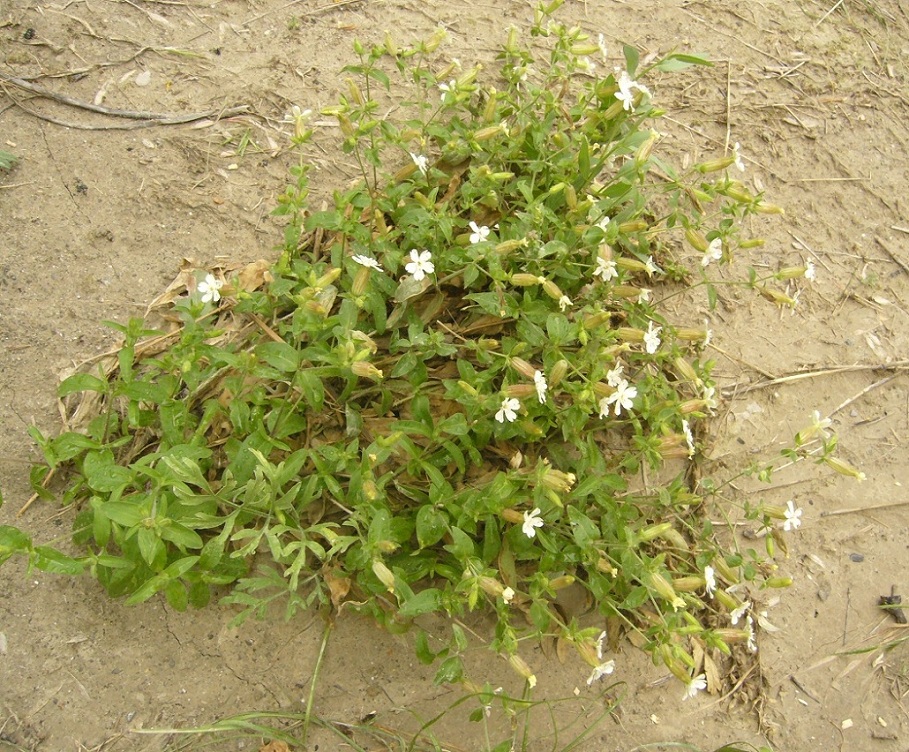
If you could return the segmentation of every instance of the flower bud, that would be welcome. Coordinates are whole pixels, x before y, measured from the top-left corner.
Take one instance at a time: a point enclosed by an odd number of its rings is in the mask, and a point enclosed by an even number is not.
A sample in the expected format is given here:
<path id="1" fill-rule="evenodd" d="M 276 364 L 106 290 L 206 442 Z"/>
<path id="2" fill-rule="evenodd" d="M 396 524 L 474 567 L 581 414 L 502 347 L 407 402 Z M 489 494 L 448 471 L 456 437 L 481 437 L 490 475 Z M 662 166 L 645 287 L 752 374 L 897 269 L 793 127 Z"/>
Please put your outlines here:
<path id="1" fill-rule="evenodd" d="M 569 492 L 576 482 L 576 475 L 572 473 L 567 473 L 547 467 L 544 469 L 541 480 L 544 486 L 554 491 L 561 492 Z"/>
<path id="2" fill-rule="evenodd" d="M 674 611 L 677 611 L 680 607 L 684 607 L 685 603 L 678 595 L 669 581 L 661 573 L 651 573 L 649 583 L 652 589 L 662 598 L 671 605 Z"/>
<path id="3" fill-rule="evenodd" d="M 570 49 L 571 53 L 576 56 L 588 56 L 599 52 L 599 47 L 597 44 L 587 43 L 579 43 L 574 45 Z"/>
<path id="4" fill-rule="evenodd" d="M 785 211 L 783 208 L 777 205 L 760 201 L 753 209 L 758 213 L 768 215 L 784 215 Z"/>
<path id="5" fill-rule="evenodd" d="M 462 380 L 458 380 L 458 385 L 462 390 L 472 397 L 476 398 L 480 393 L 471 385 L 467 382 Z"/>
<path id="6" fill-rule="evenodd" d="M 505 589 L 504 585 L 492 577 L 485 576 L 481 576 L 478 581 L 481 589 L 488 595 L 493 598 L 501 597 Z"/>
<path id="7" fill-rule="evenodd" d="M 782 269 L 774 275 L 776 279 L 780 280 L 795 279 L 804 277 L 808 267 L 803 265 L 802 266 L 788 267 Z"/>
<path id="8" fill-rule="evenodd" d="M 619 327 L 614 330 L 617 337 L 621 340 L 627 342 L 644 342 L 644 331 L 629 327 Z"/>
<path id="9" fill-rule="evenodd" d="M 356 376 L 369 379 L 377 382 L 383 380 L 383 372 L 372 364 L 362 360 L 352 363 L 351 368 L 352 371 Z"/>
<path id="10" fill-rule="evenodd" d="M 667 530 L 672 528 L 672 522 L 663 522 L 665 523 L 656 524 L 642 530 L 638 534 L 639 541 L 646 542 L 651 541 L 658 537 Z"/>
<path id="11" fill-rule="evenodd" d="M 490 87 L 487 92 L 488 96 L 484 109 L 483 117 L 485 121 L 490 122 L 494 119 L 496 113 L 497 97 L 497 92 L 494 87 Z"/>
<path id="12" fill-rule="evenodd" d="M 598 559 L 596 566 L 598 571 L 616 577 L 618 574 L 618 570 L 609 560 L 604 557 Z"/>
<path id="13" fill-rule="evenodd" d="M 374 559 L 372 562 L 372 569 L 374 573 L 390 593 L 395 593 L 395 576 L 387 566 L 380 559 Z"/>
<path id="14" fill-rule="evenodd" d="M 694 169 L 699 172 L 706 173 L 718 171 L 726 168 L 735 163 L 735 156 L 727 156 L 729 157 L 718 158 L 713 160 L 709 160 L 695 165 Z"/>
<path id="15" fill-rule="evenodd" d="M 512 239 L 510 240 L 502 241 L 496 245 L 494 249 L 496 253 L 504 255 L 525 245 L 525 241 L 522 239 Z M 531 275 L 526 275 L 534 278 L 534 285 L 536 282 L 536 278 Z"/>
<path id="16" fill-rule="evenodd" d="M 736 584 L 740 581 L 738 572 L 730 566 L 722 556 L 718 556 L 712 563 L 712 565 L 718 574 L 719 573 L 724 580 L 732 584 Z"/>
<path id="17" fill-rule="evenodd" d="M 503 392 L 506 396 L 521 399 L 525 399 L 535 395 L 536 391 L 535 386 L 531 384 L 513 384 L 505 387 Z"/>
<path id="18" fill-rule="evenodd" d="M 426 52 L 431 53 L 436 51 L 441 43 L 446 38 L 447 34 L 444 28 L 440 26 L 434 31 L 432 35 L 423 46 Z"/>
<path id="19" fill-rule="evenodd" d="M 536 677 L 528 665 L 519 655 L 515 654 L 508 657 L 509 664 L 516 673 L 526 680 L 531 689 L 536 686 Z"/>
<path id="20" fill-rule="evenodd" d="M 546 278 L 540 277 L 538 279 L 547 295 L 553 299 L 559 301 L 563 298 L 563 293 L 556 283 Z"/>
<path id="21" fill-rule="evenodd" d="M 634 220 L 619 224 L 619 232 L 623 234 L 628 234 L 643 231 L 648 229 L 648 223 L 642 220 Z"/>
<path id="22" fill-rule="evenodd" d="M 566 374 L 568 369 L 568 362 L 564 359 L 560 359 L 553 367 L 549 376 L 549 387 L 552 388 L 556 387 L 562 380 Z"/>
<path id="23" fill-rule="evenodd" d="M 518 510 L 510 508 L 503 509 L 500 514 L 505 521 L 515 524 L 522 524 L 524 520 L 522 512 Z"/>
<path id="24" fill-rule="evenodd" d="M 792 577 L 785 577 L 779 576 L 769 578 L 765 581 L 764 586 L 772 588 L 783 588 L 790 587 L 793 583 Z"/>
<path id="25" fill-rule="evenodd" d="M 694 383 L 698 382 L 698 377 L 693 367 L 685 358 L 678 356 L 673 361 L 676 371 L 682 379 Z M 703 337 L 703 331 L 699 330 L 692 330 L 698 333 Z M 686 339 L 678 335 L 677 333 L 678 339 Z"/>
<path id="26" fill-rule="evenodd" d="M 565 588 L 573 584 L 576 580 L 575 576 L 568 575 L 564 575 L 549 580 L 548 585 L 552 590 L 557 591 Z"/>
<path id="27" fill-rule="evenodd" d="M 512 357 L 510 360 L 510 364 L 520 373 L 529 380 L 533 380 L 535 375 L 536 369 L 526 361 L 518 357 Z"/>
<path id="28" fill-rule="evenodd" d="M 824 462 L 838 473 L 842 475 L 855 478 L 859 481 L 864 481 L 866 477 L 865 473 L 860 471 L 849 463 L 837 457 L 831 455 L 824 458 Z"/>
<path id="29" fill-rule="evenodd" d="M 685 228 L 685 237 L 689 244 L 696 250 L 701 253 L 706 252 L 709 246 L 709 244 L 705 236 L 698 231 L 692 228 Z"/>
<path id="30" fill-rule="evenodd" d="M 616 265 L 620 268 L 632 271 L 646 271 L 647 267 L 644 263 L 637 259 L 632 257 L 620 256 L 616 261 Z"/>
<path id="31" fill-rule="evenodd" d="M 477 131 L 474 135 L 474 140 L 481 143 L 488 140 L 500 134 L 502 131 L 500 124 L 483 128 Z"/>
<path id="32" fill-rule="evenodd" d="M 360 266 L 358 269 L 351 288 L 351 293 L 356 297 L 362 296 L 366 291 L 370 276 L 370 267 Z"/>
<path id="33" fill-rule="evenodd" d="M 534 275 L 525 273 L 516 273 L 511 276 L 511 281 L 513 285 L 520 287 L 528 287 L 540 284 L 540 278 Z"/>
<path id="34" fill-rule="evenodd" d="M 739 242 L 738 247 L 741 249 L 750 249 L 754 248 L 763 247 L 766 243 L 765 239 L 761 238 L 753 238 Z"/>
<path id="35" fill-rule="evenodd" d="M 640 288 L 624 285 L 614 285 L 609 291 L 613 297 L 624 299 L 636 299 L 640 297 L 642 290 Z"/>
<path id="36" fill-rule="evenodd" d="M 766 299 L 781 307 L 786 306 L 792 308 L 796 306 L 796 301 L 792 298 L 772 288 L 765 286 L 760 286 L 758 289 L 759 293 Z"/>
<path id="37" fill-rule="evenodd" d="M 672 583 L 675 590 L 679 592 L 695 592 L 705 587 L 706 583 L 704 577 L 694 576 L 686 576 L 688 577 L 673 578 Z"/>

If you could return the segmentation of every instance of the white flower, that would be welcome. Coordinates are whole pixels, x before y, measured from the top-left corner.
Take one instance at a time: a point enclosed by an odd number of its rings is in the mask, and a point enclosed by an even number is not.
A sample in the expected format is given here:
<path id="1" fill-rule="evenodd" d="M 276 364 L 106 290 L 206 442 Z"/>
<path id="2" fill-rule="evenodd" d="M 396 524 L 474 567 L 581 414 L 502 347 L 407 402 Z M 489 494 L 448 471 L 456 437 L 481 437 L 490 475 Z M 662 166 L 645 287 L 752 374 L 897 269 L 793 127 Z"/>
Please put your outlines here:
<path id="1" fill-rule="evenodd" d="M 558 301 L 559 309 L 563 312 L 569 307 L 573 304 L 570 298 L 566 295 L 562 295 Z"/>
<path id="2" fill-rule="evenodd" d="M 750 652 L 756 653 L 758 649 L 755 637 L 754 621 L 752 617 L 748 615 L 746 624 L 747 642 L 747 646 Z"/>
<path id="3" fill-rule="evenodd" d="M 717 261 L 721 260 L 723 251 L 722 246 L 722 239 L 718 237 L 709 243 L 707 250 L 705 251 L 701 261 L 702 266 L 706 267 L 713 261 Z"/>
<path id="4" fill-rule="evenodd" d="M 548 387 L 546 379 L 542 371 L 536 370 L 534 374 L 534 383 L 536 388 L 538 399 L 541 404 L 545 404 L 546 400 L 546 395 Z"/>
<path id="5" fill-rule="evenodd" d="M 609 216 L 603 216 L 595 225 L 605 233 L 609 224 L 611 220 Z"/>
<path id="6" fill-rule="evenodd" d="M 825 430 L 830 427 L 832 423 L 831 419 L 828 417 L 822 419 L 819 410 L 814 410 L 812 416 L 812 428 L 815 432 L 819 432 L 823 434 L 825 438 L 829 436 L 829 432 Z"/>
<path id="7" fill-rule="evenodd" d="M 642 288 L 639 293 L 638 302 L 640 304 L 650 302 L 651 298 L 651 290 L 647 288 Z"/>
<path id="8" fill-rule="evenodd" d="M 540 515 L 541 511 L 539 508 L 535 508 L 530 512 L 524 512 L 523 517 L 522 532 L 529 538 L 535 537 L 536 533 L 536 528 L 540 528 L 544 526 L 544 521 Z"/>
<path id="9" fill-rule="evenodd" d="M 366 255 L 353 255 L 352 259 L 359 265 L 379 271 L 383 271 L 382 267 L 376 259 Z"/>
<path id="10" fill-rule="evenodd" d="M 663 270 L 655 265 L 652 255 L 647 257 L 647 261 L 645 263 L 645 269 L 648 275 L 651 276 L 655 273 L 663 273 Z"/>
<path id="11" fill-rule="evenodd" d="M 598 46 L 601 53 L 605 61 L 608 57 L 608 49 L 605 40 L 604 36 L 601 32 L 598 36 Z"/>
<path id="12" fill-rule="evenodd" d="M 734 165 L 740 172 L 744 172 L 746 168 L 741 156 L 740 151 L 740 145 L 737 141 L 733 146 Z"/>
<path id="13" fill-rule="evenodd" d="M 730 621 L 733 626 L 735 626 L 751 607 L 751 601 L 745 601 L 742 605 L 735 609 L 730 614 Z"/>
<path id="14" fill-rule="evenodd" d="M 216 303 L 221 299 L 220 290 L 223 285 L 223 281 L 217 280 L 211 273 L 207 273 L 203 281 L 197 283 L 196 289 L 201 295 L 201 301 L 205 303 L 213 302 Z"/>
<path id="15" fill-rule="evenodd" d="M 605 282 L 618 277 L 616 262 L 611 259 L 604 259 L 598 256 L 597 261 L 597 268 L 594 270 L 593 275 L 595 277 L 599 276 Z"/>
<path id="16" fill-rule="evenodd" d="M 416 281 L 421 281 L 426 275 L 434 273 L 434 265 L 431 260 L 432 256 L 431 252 L 427 250 L 419 251 L 413 248 L 410 252 L 410 257 L 411 261 L 405 265 L 406 271 L 410 273 Z"/>
<path id="17" fill-rule="evenodd" d="M 622 363 L 618 363 L 613 369 L 607 372 L 607 382 L 611 387 L 616 388 L 622 383 L 627 383 L 623 375 L 624 367 Z"/>
<path id="18" fill-rule="evenodd" d="M 427 175 L 428 169 L 428 161 L 426 156 L 417 154 L 411 152 L 410 155 L 413 161 L 419 170 L 424 176 Z"/>
<path id="19" fill-rule="evenodd" d="M 713 596 L 717 586 L 714 567 L 707 565 L 704 570 L 704 574 L 706 585 L 706 594 L 711 597 Z"/>
<path id="20" fill-rule="evenodd" d="M 591 675 L 587 680 L 587 685 L 589 686 L 603 677 L 613 673 L 615 669 L 615 660 L 609 660 L 593 668 Z"/>
<path id="21" fill-rule="evenodd" d="M 447 95 L 451 93 L 455 93 L 457 88 L 457 82 L 453 79 L 447 83 L 443 83 L 439 85 L 439 89 L 441 93 L 441 99 L 444 103 Z"/>
<path id="22" fill-rule="evenodd" d="M 478 226 L 473 220 L 469 224 L 470 229 L 473 231 L 470 237 L 471 244 L 476 244 L 486 240 L 490 233 L 489 227 L 485 226 Z"/>
<path id="23" fill-rule="evenodd" d="M 614 412 L 616 416 L 620 415 L 622 409 L 629 411 L 633 408 L 633 400 L 637 395 L 637 389 L 633 386 L 629 386 L 628 382 L 623 379 L 616 387 L 614 392 L 610 395 L 600 400 L 600 417 L 604 417 L 608 414 L 610 405 L 614 405 Z"/>
<path id="24" fill-rule="evenodd" d="M 801 524 L 802 509 L 795 507 L 793 501 L 789 500 L 787 503 L 787 508 L 785 511 L 785 520 L 783 524 L 784 531 L 788 532 L 799 528 Z"/>
<path id="25" fill-rule="evenodd" d="M 284 118 L 284 122 L 295 123 L 305 121 L 313 112 L 309 109 L 303 110 L 297 105 L 293 105 L 290 111 Z"/>
<path id="26" fill-rule="evenodd" d="M 515 591 L 510 587 L 506 587 L 502 593 L 502 597 L 503 601 L 506 605 L 510 604 L 513 599 L 515 595 Z"/>
<path id="27" fill-rule="evenodd" d="M 578 60 L 578 65 L 580 69 L 584 70 L 589 73 L 593 74 L 596 68 L 596 64 L 588 57 L 584 56 Z"/>
<path id="28" fill-rule="evenodd" d="M 715 386 L 705 386 L 704 391 L 703 398 L 708 408 L 711 412 L 718 407 L 718 402 L 715 395 L 716 390 Z"/>
<path id="29" fill-rule="evenodd" d="M 659 348 L 661 343 L 659 335 L 663 327 L 654 327 L 653 321 L 650 321 L 648 325 L 648 329 L 644 336 L 645 349 L 648 354 L 655 354 Z"/>
<path id="30" fill-rule="evenodd" d="M 813 262 L 809 259 L 810 260 L 806 260 L 806 268 L 804 276 L 809 282 L 815 282 L 817 277 L 816 268 Z"/>
<path id="31" fill-rule="evenodd" d="M 688 449 L 688 456 L 691 457 L 695 454 L 695 447 L 694 440 L 689 421 L 683 418 L 682 427 Z"/>
<path id="32" fill-rule="evenodd" d="M 707 686 L 705 675 L 702 673 L 690 679 L 686 686 L 685 693 L 683 697 L 683 701 L 696 696 L 701 691 L 705 690 Z"/>
<path id="33" fill-rule="evenodd" d="M 607 631 L 602 631 L 599 635 L 597 639 L 596 647 L 597 659 L 602 661 L 603 653 L 603 643 L 607 636 Z"/>
<path id="34" fill-rule="evenodd" d="M 620 91 L 615 94 L 616 98 L 623 103 L 623 108 L 627 111 L 632 111 L 634 104 L 634 95 L 633 90 L 636 89 L 649 96 L 650 94 L 649 90 L 644 86 L 631 79 L 627 71 L 622 71 L 617 82 Z"/>
<path id="35" fill-rule="evenodd" d="M 705 337 L 703 343 L 704 348 L 708 347 L 712 339 L 713 334 L 712 331 L 709 327 L 709 319 L 705 318 L 704 320 L 705 326 Z"/>
<path id="36" fill-rule="evenodd" d="M 507 422 L 514 422 L 518 416 L 516 411 L 520 409 L 520 401 L 516 398 L 504 398 L 498 411 L 495 416 L 496 421 L 503 423 L 507 420 Z"/>

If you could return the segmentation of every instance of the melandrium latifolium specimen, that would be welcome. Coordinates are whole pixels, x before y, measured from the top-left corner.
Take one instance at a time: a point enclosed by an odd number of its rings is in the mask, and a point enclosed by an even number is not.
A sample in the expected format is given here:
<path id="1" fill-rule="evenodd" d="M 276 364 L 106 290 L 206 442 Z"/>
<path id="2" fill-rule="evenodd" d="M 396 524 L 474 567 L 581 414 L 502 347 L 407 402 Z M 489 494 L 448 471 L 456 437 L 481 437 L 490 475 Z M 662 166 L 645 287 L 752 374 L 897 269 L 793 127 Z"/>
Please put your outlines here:
<path id="1" fill-rule="evenodd" d="M 782 531 L 799 527 L 801 510 L 751 503 L 743 511 L 764 526 L 766 553 L 740 548 L 734 536 L 716 532 L 709 519 L 729 514 L 728 481 L 699 481 L 696 472 L 709 416 L 718 406 L 704 322 L 670 320 L 660 302 L 702 285 L 713 302 L 721 280 L 707 275 L 758 241 L 740 236 L 742 220 L 756 213 L 779 213 L 734 177 L 743 165 L 738 151 L 680 172 L 661 159 L 653 71 L 668 72 L 705 61 L 677 53 L 643 66 L 630 47 L 616 61 L 602 43 L 552 19 L 556 3 L 538 11 L 529 46 L 513 30 L 491 71 L 440 60 L 441 33 L 412 47 L 358 45 L 339 104 L 322 113 L 338 118 L 345 152 L 358 166 L 362 177 L 320 212 L 307 207 L 308 167 L 302 158 L 276 210 L 287 219 L 283 252 L 271 270 L 189 272 L 167 312 L 174 326 L 160 333 L 139 320 L 120 327 L 125 342 L 110 367 L 90 367 L 64 381 L 59 394 L 83 396 L 71 429 L 52 439 L 32 431 L 47 460 L 31 474 L 34 487 L 45 498 L 50 472 L 65 479 L 64 502 L 78 506 L 73 539 L 86 553 L 71 557 L 10 527 L 0 528 L 0 560 L 24 552 L 34 567 L 68 573 L 88 570 L 112 593 L 137 603 L 162 592 L 175 609 L 207 604 L 214 587 L 226 587 L 242 618 L 282 602 L 288 615 L 317 605 L 368 612 L 389 629 L 413 629 L 420 659 L 439 662 L 438 681 L 461 680 L 465 635 L 453 620 L 450 645 L 433 647 L 414 621 L 429 612 L 456 616 L 483 606 L 498 617 L 492 645 L 532 687 L 537 678 L 518 648 L 523 637 L 555 634 L 574 645 L 596 680 L 617 668 L 609 654 L 624 631 L 686 683 L 686 697 L 705 687 L 704 661 L 735 643 L 755 647 L 751 592 L 786 584 L 771 560 Z M 788 459 L 823 459 L 842 472 L 858 472 L 832 456 L 835 442 L 819 414 L 789 450 Z M 794 305 L 807 264 L 744 282 L 780 305 Z M 560 588 L 583 588 L 598 619 L 584 627 L 553 604 Z M 311 134 L 307 113 L 295 107 L 289 116 L 295 146 L 305 153 Z"/>

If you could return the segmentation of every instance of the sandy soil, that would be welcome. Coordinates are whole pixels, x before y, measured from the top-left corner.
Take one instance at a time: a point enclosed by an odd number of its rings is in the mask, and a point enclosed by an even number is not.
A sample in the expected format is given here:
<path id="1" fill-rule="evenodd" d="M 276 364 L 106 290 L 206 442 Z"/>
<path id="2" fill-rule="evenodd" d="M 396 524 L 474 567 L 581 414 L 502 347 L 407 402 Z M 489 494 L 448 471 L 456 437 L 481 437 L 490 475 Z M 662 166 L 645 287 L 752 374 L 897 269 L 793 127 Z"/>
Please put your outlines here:
<path id="1" fill-rule="evenodd" d="M 740 487 L 778 504 L 793 498 L 806 512 L 781 568 L 796 581 L 789 591 L 755 594 L 780 632 L 760 634 L 759 663 L 735 699 L 704 696 L 682 704 L 680 688 L 629 647 L 617 661 L 622 703 L 580 749 L 627 750 L 648 742 L 683 741 L 708 749 L 737 740 L 771 744 L 776 750 L 906 750 L 909 722 L 903 701 L 909 687 L 909 654 L 904 644 L 886 652 L 878 647 L 905 636 L 876 606 L 879 595 L 906 588 L 909 468 L 904 447 L 909 432 L 907 295 L 909 266 L 909 7 L 904 0 L 769 0 L 744 4 L 715 0 L 569 0 L 561 15 L 604 37 L 614 51 L 625 41 L 647 52 L 678 50 L 706 53 L 717 66 L 648 82 L 658 103 L 670 108 L 670 147 L 679 159 L 696 159 L 738 141 L 748 162 L 747 181 L 787 208 L 787 217 L 755 227 L 769 239 L 751 263 L 771 269 L 813 259 L 819 276 L 791 316 L 744 292 L 727 291 L 711 323 L 728 402 L 717 424 L 712 456 L 718 473 L 732 472 L 756 457 L 771 456 L 818 410 L 833 416 L 844 456 L 867 472 L 864 484 L 812 467 L 780 473 L 771 488 Z M 378 42 L 387 28 L 404 42 L 427 34 L 440 23 L 451 33 L 450 53 L 465 64 L 490 58 L 509 23 L 526 28 L 531 5 L 518 0 L 388 1 L 185 0 L 7 0 L 0 8 L 0 71 L 68 97 L 113 108 L 175 114 L 211 112 L 191 124 L 136 127 L 136 122 L 45 99 L 0 79 L 0 146 L 22 159 L 0 182 L 0 481 L 5 501 L 0 523 L 9 523 L 29 496 L 28 465 L 38 457 L 25 432 L 31 422 L 51 433 L 59 423 L 53 386 L 63 368 L 113 347 L 115 338 L 100 322 L 138 315 L 175 275 L 182 258 L 248 260 L 271 258 L 282 234 L 270 212 L 292 159 L 282 118 L 292 104 L 315 110 L 330 103 L 354 37 Z M 157 599 L 132 609 L 108 600 L 94 581 L 54 577 L 7 564 L 0 577 L 0 750 L 164 749 L 178 737 L 135 735 L 134 729 L 196 726 L 249 709 L 301 712 L 322 636 L 321 619 L 251 622 L 232 630 L 226 607 L 178 615 Z M 329 643 L 315 704 L 318 716 L 353 724 L 374 711 L 381 726 L 410 729 L 458 699 L 455 689 L 434 686 L 406 643 L 354 618 L 340 622 Z M 596 718 L 603 705 L 584 683 L 584 667 L 547 657 L 541 648 L 534 657 L 542 697 L 581 696 L 555 710 L 559 725 Z M 337 129 L 319 119 L 314 182 L 323 192 L 355 175 L 333 145 Z M 40 503 L 17 521 L 42 541 L 66 537 L 70 514 Z M 459 707 L 436 730 L 455 749 L 478 749 L 482 734 Z M 478 677 L 514 686 L 514 678 L 479 650 L 474 657 Z M 860 367 L 774 383 L 775 376 L 855 365 Z M 338 748 L 338 739 L 315 734 L 321 750 Z M 244 742 L 223 739 L 217 749 L 242 749 Z M 246 106 L 246 114 L 218 117 L 233 106 Z M 532 749 L 552 749 L 552 738 L 541 738 Z"/>

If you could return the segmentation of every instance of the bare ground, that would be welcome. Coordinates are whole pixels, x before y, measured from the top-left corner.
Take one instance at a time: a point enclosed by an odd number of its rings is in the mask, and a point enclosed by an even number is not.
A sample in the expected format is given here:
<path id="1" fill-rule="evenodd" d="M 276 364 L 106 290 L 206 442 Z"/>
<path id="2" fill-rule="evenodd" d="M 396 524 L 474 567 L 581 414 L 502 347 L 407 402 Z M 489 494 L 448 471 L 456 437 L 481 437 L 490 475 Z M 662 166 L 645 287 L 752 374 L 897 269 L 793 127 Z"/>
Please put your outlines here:
<path id="1" fill-rule="evenodd" d="M 781 473 L 771 489 L 740 488 L 780 504 L 793 497 L 806 511 L 781 570 L 796 580 L 789 591 L 755 594 L 780 632 L 761 632 L 759 662 L 736 699 L 703 696 L 682 704 L 679 689 L 630 647 L 618 660 L 620 708 L 601 723 L 582 749 L 626 750 L 651 741 L 684 741 L 709 749 L 729 741 L 770 742 L 776 750 L 904 750 L 909 724 L 903 701 L 909 686 L 909 657 L 904 643 L 887 652 L 878 647 L 905 636 L 876 606 L 879 595 L 906 588 L 909 471 L 904 448 L 909 429 L 907 301 L 909 260 L 909 8 L 903 0 L 722 2 L 570 0 L 560 12 L 618 49 L 623 41 L 649 52 L 679 50 L 707 53 L 717 66 L 650 82 L 655 98 L 670 109 L 670 147 L 680 160 L 695 160 L 739 141 L 749 164 L 745 179 L 788 210 L 785 219 L 758 225 L 769 241 L 750 262 L 771 269 L 813 259 L 820 273 L 791 316 L 730 287 L 710 321 L 729 401 L 716 429 L 710 472 L 732 472 L 755 457 L 770 456 L 818 411 L 833 415 L 844 456 L 866 472 L 864 484 L 814 468 Z M 406 43 L 443 24 L 451 34 L 450 53 L 465 63 L 489 59 L 510 23 L 526 29 L 531 5 L 515 0 L 348 2 L 72 0 L 49 3 L 8 0 L 0 9 L 0 74 L 22 78 L 60 95 L 110 108 L 176 114 L 212 112 L 191 124 L 133 127 L 138 122 L 43 98 L 0 80 L 0 147 L 18 154 L 22 163 L 0 178 L 0 481 L 5 502 L 0 522 L 9 523 L 29 496 L 28 465 L 38 457 L 25 432 L 31 422 L 50 432 L 59 423 L 53 387 L 61 370 L 116 344 L 101 321 L 134 317 L 174 277 L 182 258 L 248 260 L 272 258 L 282 232 L 269 213 L 292 160 L 282 119 L 292 104 L 315 110 L 332 102 L 353 38 L 379 41 L 386 29 Z M 54 577 L 6 565 L 0 585 L 0 750 L 162 749 L 175 738 L 133 734 L 133 729 L 195 726 L 254 708 L 301 712 L 322 636 L 321 619 L 255 622 L 231 630 L 226 607 L 178 615 L 156 600 L 131 609 L 107 599 L 95 582 Z M 316 702 L 317 715 L 353 724 L 372 711 L 384 727 L 414 728 L 414 715 L 427 719 L 457 699 L 456 690 L 434 686 L 405 641 L 352 618 L 341 622 L 329 642 Z M 603 705 L 584 683 L 583 669 L 542 654 L 533 656 L 545 697 L 580 696 L 555 712 L 559 723 L 596 718 Z M 314 182 L 325 191 L 356 176 L 334 147 L 335 129 L 326 118 L 319 127 Z M 41 503 L 17 521 L 43 540 L 66 537 L 69 516 Z M 476 748 L 482 737 L 459 708 L 436 731 L 456 749 Z M 487 653 L 476 652 L 477 678 L 514 684 L 506 666 L 489 667 Z M 863 368 L 768 384 L 775 376 L 854 365 Z M 225 108 L 243 105 L 246 113 L 223 118 Z M 313 737 L 325 749 L 337 748 L 337 739 Z"/>

